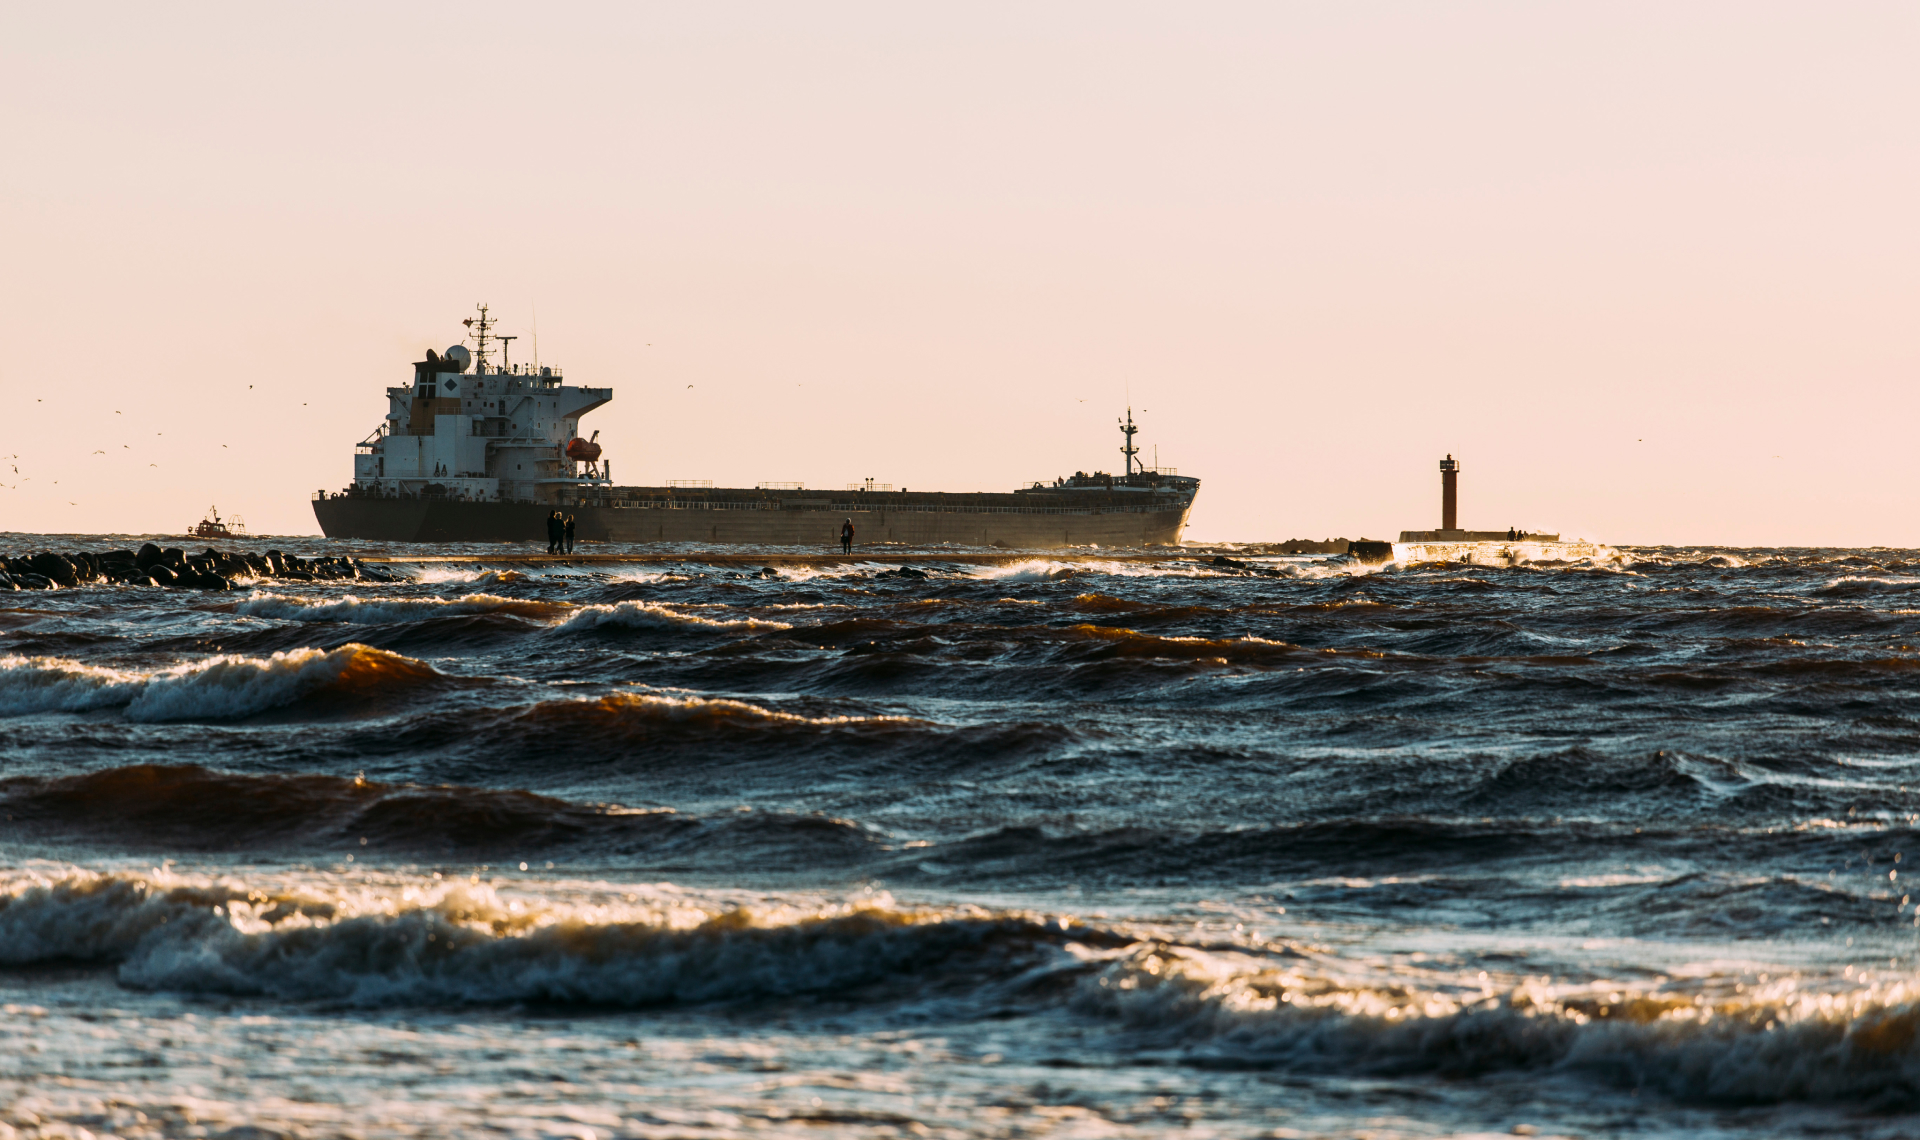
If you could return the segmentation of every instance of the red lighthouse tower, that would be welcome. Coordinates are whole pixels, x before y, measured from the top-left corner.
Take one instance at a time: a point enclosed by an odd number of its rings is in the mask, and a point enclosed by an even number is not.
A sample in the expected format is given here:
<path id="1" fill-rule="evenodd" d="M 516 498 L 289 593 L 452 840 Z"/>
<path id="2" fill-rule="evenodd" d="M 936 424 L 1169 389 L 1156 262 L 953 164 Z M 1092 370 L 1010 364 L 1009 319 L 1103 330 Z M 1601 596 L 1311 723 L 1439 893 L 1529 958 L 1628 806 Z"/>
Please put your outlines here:
<path id="1" fill-rule="evenodd" d="M 1457 531 L 1457 499 L 1459 463 L 1449 454 L 1439 464 L 1442 477 L 1442 532 Z"/>

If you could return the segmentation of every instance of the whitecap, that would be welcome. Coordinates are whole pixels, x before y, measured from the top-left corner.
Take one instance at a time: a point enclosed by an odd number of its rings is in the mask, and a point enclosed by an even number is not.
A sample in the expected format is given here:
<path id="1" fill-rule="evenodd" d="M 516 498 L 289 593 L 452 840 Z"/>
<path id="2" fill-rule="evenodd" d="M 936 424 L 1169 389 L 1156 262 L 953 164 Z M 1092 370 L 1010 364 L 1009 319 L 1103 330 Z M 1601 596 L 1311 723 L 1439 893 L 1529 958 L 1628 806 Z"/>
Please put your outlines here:
<path id="1" fill-rule="evenodd" d="M 764 632 L 791 629 L 791 623 L 752 618 L 712 618 L 650 602 L 625 601 L 615 604 L 585 605 L 555 624 L 555 628 L 569 633 L 605 628 L 615 628 L 723 632 Z"/>

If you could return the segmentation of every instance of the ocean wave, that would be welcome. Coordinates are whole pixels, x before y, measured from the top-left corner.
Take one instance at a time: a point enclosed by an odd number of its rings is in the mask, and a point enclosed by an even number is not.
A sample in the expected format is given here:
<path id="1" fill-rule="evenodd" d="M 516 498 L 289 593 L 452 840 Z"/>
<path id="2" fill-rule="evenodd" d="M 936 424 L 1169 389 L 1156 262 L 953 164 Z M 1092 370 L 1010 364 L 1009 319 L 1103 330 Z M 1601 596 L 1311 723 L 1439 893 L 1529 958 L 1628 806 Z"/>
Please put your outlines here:
<path id="1" fill-rule="evenodd" d="M 339 622 L 355 624 L 383 624 L 452 616 L 501 613 L 546 620 L 567 609 L 563 604 L 510 598 L 485 594 L 470 594 L 455 598 L 362 598 L 352 595 L 336 598 L 317 598 L 256 592 L 235 605 L 235 612 L 247 616 L 306 622 Z"/>
<path id="2" fill-rule="evenodd" d="M 992 978 L 1065 957 L 1057 947 L 1063 933 L 1030 918 L 896 909 L 884 894 L 870 903 L 814 906 L 706 906 L 678 893 L 629 891 L 622 900 L 582 906 L 502 896 L 489 885 L 457 883 L 405 888 L 388 895 L 256 890 L 172 877 L 82 873 L 56 880 L 25 880 L 0 897 L 0 961 L 14 966 L 55 961 L 110 963 L 125 986 L 141 989 L 340 1002 L 364 1006 L 541 1001 L 630 1008 L 852 992 L 896 977 L 968 972 Z"/>
<path id="3" fill-rule="evenodd" d="M 1247 955 L 1160 943 L 1137 945 L 1105 956 L 1097 972 L 1075 988 L 1074 1003 L 1083 1012 L 1123 1022 L 1129 1029 L 1183 1049 L 1188 1063 L 1375 1076 L 1422 1073 L 1462 1079 L 1509 1070 L 1559 1071 L 1688 1101 L 1735 1105 L 1833 1101 L 1887 1110 L 1920 1108 L 1920 1002 L 1905 980 L 1867 984 L 1786 977 L 1750 988 L 1732 978 L 1686 979 L 1660 983 L 1500 983 L 1388 977 L 1366 985 L 1295 963 L 1276 964 Z"/>
<path id="4" fill-rule="evenodd" d="M 1146 578 L 1184 578 L 1223 577 L 1221 572 L 1199 565 L 1144 564 L 1102 560 L 1066 562 L 1042 558 L 1035 558 L 1002 565 L 975 568 L 966 576 L 974 579 L 1005 583 L 1062 581 L 1085 575 Z"/>
<path id="5" fill-rule="evenodd" d="M 1898 575 L 1843 575 L 1829 580 L 1815 590 L 1815 594 L 1846 596 L 1864 595 L 1882 591 L 1908 591 L 1920 586 L 1920 576 Z"/>
<path id="6" fill-rule="evenodd" d="M 0 796 L 16 834 L 55 838 L 82 837 L 123 850 L 216 851 L 285 851 L 339 848 L 373 854 L 543 852 L 586 843 L 657 841 L 698 823 L 669 811 L 638 811 L 564 801 L 523 791 L 385 783 L 319 774 L 259 775 L 215 771 L 197 765 L 132 765 L 59 778 L 20 777 L 0 783 Z"/>
<path id="7" fill-rule="evenodd" d="M 657 886 L 616 888 L 569 901 L 473 882 L 259 888 L 176 876 L 76 873 L 59 878 L 17 877 L 0 889 L 0 962 L 15 966 L 60 962 L 107 966 L 127 988 L 379 1007 L 537 1002 L 604 1008 L 641 1008 L 823 997 L 869 1006 L 919 999 L 930 987 L 984 1012 L 1014 1004 L 1031 1014 L 1054 1008 L 1080 1016 L 1082 1040 L 1128 1052 L 1158 1050 L 1194 1066 L 1379 1078 L 1422 1074 L 1462 1080 L 1515 1071 L 1561 1074 L 1703 1104 L 1839 1103 L 1891 1112 L 1920 1107 L 1920 1006 L 1910 980 L 1792 973 L 1754 977 L 1735 967 L 1648 978 L 1559 981 L 1458 968 L 1411 970 L 1263 941 L 1258 930 L 1224 942 L 1174 938 L 1152 928 L 969 907 L 904 907 L 884 894 L 850 902 L 767 899 L 744 905 Z"/>
<path id="8" fill-rule="evenodd" d="M 795 727 L 898 726 L 922 725 L 926 723 L 909 717 L 838 715 L 816 717 L 776 710 L 741 700 L 655 693 L 616 692 L 595 699 L 547 701 L 513 712 L 508 719 L 543 731 L 563 731 L 569 740 L 580 739 L 580 734 L 613 731 L 623 734 L 651 726 L 682 726 L 702 728 L 778 729 Z"/>
<path id="9" fill-rule="evenodd" d="M 1068 633 L 1083 644 L 1075 651 L 1075 656 L 1087 658 L 1133 657 L 1240 663 L 1313 655 L 1333 657 L 1333 650 L 1310 650 L 1294 644 L 1251 636 L 1235 638 L 1213 638 L 1153 635 L 1126 628 L 1082 624 L 1071 627 Z"/>
<path id="10" fill-rule="evenodd" d="M 564 632 L 580 632 L 605 629 L 632 629 L 713 632 L 765 632 L 792 629 L 791 623 L 752 618 L 712 618 L 652 602 L 624 601 L 619 603 L 582 606 L 554 626 Z"/>
<path id="11" fill-rule="evenodd" d="M 422 661 L 355 643 L 330 650 L 306 648 L 277 652 L 266 658 L 224 654 L 149 673 L 114 670 L 57 658 L 35 657 L 0 657 L 0 717 L 45 712 L 76 712 L 120 707 L 129 720 L 149 722 L 244 717 L 323 694 L 367 696 L 405 691 L 443 680 L 443 676 Z"/>

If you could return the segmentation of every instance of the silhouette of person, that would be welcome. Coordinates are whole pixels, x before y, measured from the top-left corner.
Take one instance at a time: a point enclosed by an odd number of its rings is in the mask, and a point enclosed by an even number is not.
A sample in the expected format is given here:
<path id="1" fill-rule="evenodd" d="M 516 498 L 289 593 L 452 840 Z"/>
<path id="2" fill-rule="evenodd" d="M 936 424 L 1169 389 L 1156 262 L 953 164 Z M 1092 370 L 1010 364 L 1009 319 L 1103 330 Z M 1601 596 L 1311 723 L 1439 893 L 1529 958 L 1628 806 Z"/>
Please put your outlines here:
<path id="1" fill-rule="evenodd" d="M 844 554 L 850 554 L 855 534 L 855 527 L 849 517 L 843 523 L 840 533 L 840 540 Z"/>
<path id="2" fill-rule="evenodd" d="M 572 554 L 575 542 L 575 517 L 569 513 L 565 518 L 563 526 L 564 542 L 565 553 Z"/>

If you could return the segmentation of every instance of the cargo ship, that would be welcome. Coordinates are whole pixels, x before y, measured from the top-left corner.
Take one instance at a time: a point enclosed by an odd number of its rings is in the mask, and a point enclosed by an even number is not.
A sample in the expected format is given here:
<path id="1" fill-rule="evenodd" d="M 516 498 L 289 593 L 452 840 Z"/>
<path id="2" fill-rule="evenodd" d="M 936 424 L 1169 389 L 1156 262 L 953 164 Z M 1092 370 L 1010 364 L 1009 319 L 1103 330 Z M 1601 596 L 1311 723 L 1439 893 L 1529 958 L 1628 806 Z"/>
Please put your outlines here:
<path id="1" fill-rule="evenodd" d="M 1084 472 L 999 493 L 896 490 L 870 480 L 841 490 L 809 489 L 797 483 L 766 483 L 750 488 L 716 488 L 703 481 L 675 480 L 664 486 L 616 485 L 597 433 L 579 435 L 582 417 L 612 401 L 611 388 L 568 385 L 558 367 L 512 365 L 506 357 L 513 337 L 497 335 L 484 304 L 461 343 L 413 363 L 412 383 L 388 388 L 389 413 L 354 449 L 353 481 L 338 492 L 316 491 L 312 506 L 327 537 L 435 543 L 544 540 L 546 519 L 555 509 L 574 516 L 577 540 L 602 542 L 797 545 L 834 545 L 846 520 L 854 522 L 856 543 L 949 544 L 1025 549 L 1171 545 L 1179 542 L 1200 481 L 1171 469 L 1140 465 L 1131 408 L 1121 422 L 1123 473 Z"/>

